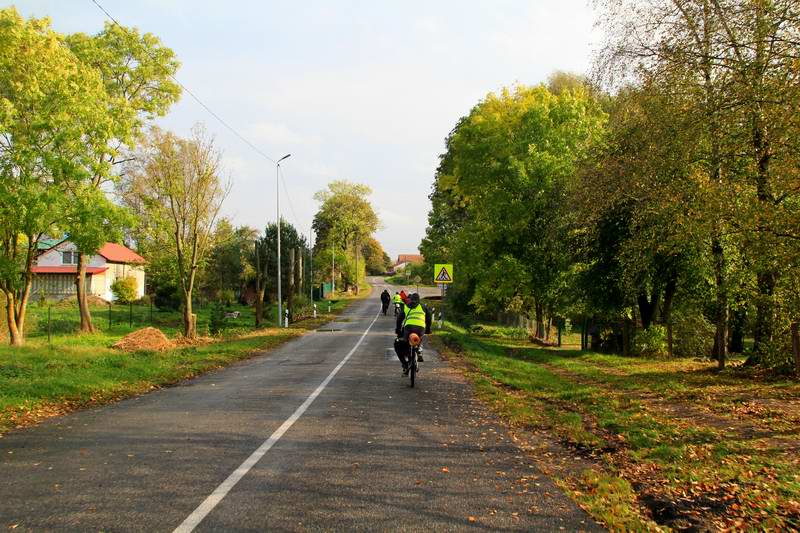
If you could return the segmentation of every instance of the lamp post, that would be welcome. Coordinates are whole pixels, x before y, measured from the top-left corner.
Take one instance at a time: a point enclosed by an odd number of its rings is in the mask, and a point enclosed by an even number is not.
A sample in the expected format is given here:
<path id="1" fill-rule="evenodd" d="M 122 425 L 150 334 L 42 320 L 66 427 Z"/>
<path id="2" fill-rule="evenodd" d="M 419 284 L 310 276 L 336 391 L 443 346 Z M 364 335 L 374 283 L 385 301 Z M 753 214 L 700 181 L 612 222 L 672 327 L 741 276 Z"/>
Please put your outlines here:
<path id="1" fill-rule="evenodd" d="M 314 288 L 313 281 L 313 256 L 312 235 L 313 230 L 310 226 L 309 231 L 309 287 L 310 297 L 309 301 L 310 305 L 314 306 L 313 292 Z"/>
<path id="2" fill-rule="evenodd" d="M 287 154 L 281 158 L 276 162 L 276 181 L 277 225 L 277 298 L 278 308 L 277 323 L 279 328 L 281 327 L 282 313 L 282 294 L 281 271 L 281 227 L 280 204 L 280 177 L 279 172 L 280 166 L 280 162 L 290 157 L 291 154 Z"/>

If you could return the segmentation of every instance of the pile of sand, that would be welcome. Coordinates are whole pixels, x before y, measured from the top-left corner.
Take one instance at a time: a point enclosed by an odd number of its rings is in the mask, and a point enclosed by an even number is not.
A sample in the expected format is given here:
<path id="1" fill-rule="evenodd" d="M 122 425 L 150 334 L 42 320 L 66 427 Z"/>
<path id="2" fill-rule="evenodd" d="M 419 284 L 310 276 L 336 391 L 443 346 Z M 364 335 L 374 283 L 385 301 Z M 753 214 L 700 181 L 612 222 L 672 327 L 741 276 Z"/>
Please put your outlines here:
<path id="1" fill-rule="evenodd" d="M 114 348 L 126 351 L 138 351 L 142 350 L 161 351 L 174 348 L 175 344 L 171 341 L 158 329 L 152 327 L 148 327 L 133 332 L 125 336 L 112 346 Z"/>

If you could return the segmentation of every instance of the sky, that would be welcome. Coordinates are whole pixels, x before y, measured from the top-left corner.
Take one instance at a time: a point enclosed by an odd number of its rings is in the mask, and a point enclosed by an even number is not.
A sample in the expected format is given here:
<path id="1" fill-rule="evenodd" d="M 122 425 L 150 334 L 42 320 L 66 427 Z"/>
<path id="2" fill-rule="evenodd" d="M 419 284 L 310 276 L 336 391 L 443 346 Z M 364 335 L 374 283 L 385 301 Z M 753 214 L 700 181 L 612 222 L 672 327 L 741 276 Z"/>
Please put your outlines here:
<path id="1" fill-rule="evenodd" d="M 182 65 L 176 77 L 229 125 L 273 159 L 292 154 L 281 166 L 286 187 L 281 186 L 281 214 L 306 235 L 318 206 L 312 195 L 337 178 L 370 185 L 372 203 L 382 222 L 376 236 L 393 259 L 400 253 L 416 253 L 425 230 L 430 203 L 428 198 L 445 138 L 460 118 L 489 93 L 514 84 L 542 83 L 555 69 L 586 74 L 601 38 L 589 0 L 328 0 L 282 1 L 262 0 L 97 0 L 119 23 L 155 34 L 176 53 Z M 276 167 L 235 136 L 185 93 L 159 125 L 186 136 L 196 122 L 204 123 L 223 153 L 224 170 L 234 185 L 222 212 L 236 224 L 262 228 L 276 217 Z M 24 16 L 50 17 L 57 32 L 100 32 L 106 17 L 91 0 L 25 0 L 13 3 Z"/>

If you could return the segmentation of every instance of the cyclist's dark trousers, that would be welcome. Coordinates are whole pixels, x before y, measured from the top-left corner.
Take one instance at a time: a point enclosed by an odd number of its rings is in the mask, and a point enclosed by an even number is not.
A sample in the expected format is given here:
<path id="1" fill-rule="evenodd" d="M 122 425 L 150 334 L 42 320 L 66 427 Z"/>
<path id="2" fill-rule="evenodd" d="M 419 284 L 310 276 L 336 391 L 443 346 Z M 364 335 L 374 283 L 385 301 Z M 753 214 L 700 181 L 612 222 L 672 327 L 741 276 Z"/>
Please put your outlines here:
<path id="1" fill-rule="evenodd" d="M 395 351 L 402 364 L 405 364 L 410 355 L 410 350 L 411 346 L 408 339 L 411 333 L 415 333 L 422 339 L 425 332 L 425 327 L 409 325 L 404 328 L 402 334 L 402 338 L 395 341 Z"/>
<path id="2" fill-rule="evenodd" d="M 405 365 L 409 352 L 410 346 L 406 340 L 402 338 L 396 338 L 394 344 L 394 349 L 397 356 L 401 363 L 401 364 Z"/>
<path id="3" fill-rule="evenodd" d="M 385 315 L 387 315 L 388 308 L 389 304 L 389 302 L 382 302 L 382 313 Z"/>

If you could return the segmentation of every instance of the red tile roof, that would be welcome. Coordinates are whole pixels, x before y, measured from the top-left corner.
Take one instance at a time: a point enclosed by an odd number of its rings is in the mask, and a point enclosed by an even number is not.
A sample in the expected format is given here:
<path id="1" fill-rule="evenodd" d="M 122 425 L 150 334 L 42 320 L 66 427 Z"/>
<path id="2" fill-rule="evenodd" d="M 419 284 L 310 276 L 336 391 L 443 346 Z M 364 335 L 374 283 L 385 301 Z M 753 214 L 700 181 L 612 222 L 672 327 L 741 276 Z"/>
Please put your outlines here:
<path id="1" fill-rule="evenodd" d="M 115 243 L 107 243 L 99 250 L 99 254 L 109 261 L 119 263 L 146 263 L 145 259 L 126 247 Z"/>
<path id="2" fill-rule="evenodd" d="M 32 272 L 38 274 L 77 274 L 77 265 L 65 265 L 61 266 L 32 266 Z M 102 273 L 108 270 L 108 267 L 87 267 L 85 271 L 89 274 L 97 274 Z"/>
<path id="3" fill-rule="evenodd" d="M 394 264 L 407 263 L 422 263 L 424 260 L 423 256 L 418 254 L 400 254 L 396 263 Z"/>

